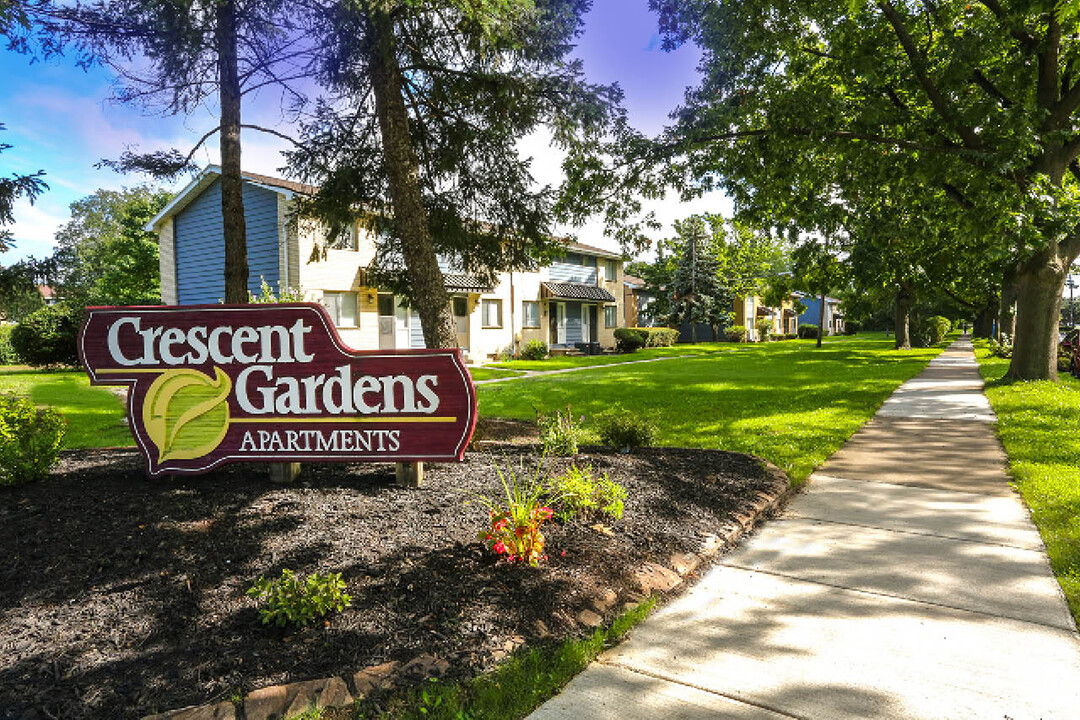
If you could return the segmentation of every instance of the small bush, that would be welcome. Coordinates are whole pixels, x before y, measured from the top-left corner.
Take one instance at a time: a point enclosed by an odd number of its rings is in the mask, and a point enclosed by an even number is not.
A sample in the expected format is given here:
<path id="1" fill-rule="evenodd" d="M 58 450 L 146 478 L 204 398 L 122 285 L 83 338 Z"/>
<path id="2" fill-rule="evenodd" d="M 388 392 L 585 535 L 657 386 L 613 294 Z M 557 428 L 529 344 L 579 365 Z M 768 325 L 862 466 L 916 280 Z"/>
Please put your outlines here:
<path id="1" fill-rule="evenodd" d="M 747 336 L 747 327 L 740 325 L 732 325 L 725 328 L 724 333 L 726 340 L 730 342 L 746 342 Z"/>
<path id="2" fill-rule="evenodd" d="M 260 276 L 261 284 L 260 295 L 257 296 L 249 291 L 249 303 L 254 304 L 289 303 L 305 301 L 304 292 L 298 288 L 288 287 L 283 289 L 276 295 L 263 276 Z"/>
<path id="3" fill-rule="evenodd" d="M 797 333 L 787 333 L 782 336 L 782 339 L 787 340 L 791 340 L 799 338 Z"/>
<path id="4" fill-rule="evenodd" d="M 758 334 L 758 340 L 761 342 L 765 342 L 769 340 L 772 334 L 773 326 L 772 320 L 768 318 L 758 318 L 755 323 L 755 328 Z"/>
<path id="5" fill-rule="evenodd" d="M 655 441 L 657 433 L 656 426 L 650 421 L 637 413 L 619 408 L 615 408 L 599 417 L 598 433 L 602 444 L 618 449 L 633 449 L 652 445 Z"/>
<path id="6" fill-rule="evenodd" d="M 11 336 L 16 325 L 7 323 L 0 323 L 0 365 L 6 365 L 19 364 L 21 359 L 11 343 Z"/>
<path id="7" fill-rule="evenodd" d="M 58 365 L 77 365 L 79 361 L 77 349 L 77 338 L 82 318 L 82 309 L 70 307 L 62 303 L 44 307 L 30 314 L 12 330 L 11 341 L 16 352 L 28 364 L 37 366 Z"/>
<path id="8" fill-rule="evenodd" d="M 274 623 L 280 627 L 290 624 L 300 627 L 305 626 L 333 611 L 340 611 L 351 605 L 351 597 L 344 592 L 346 586 L 339 573 L 331 573 L 324 575 L 313 573 L 301 579 L 292 570 L 284 569 L 280 578 L 272 581 L 261 577 L 247 592 L 248 596 L 255 598 L 265 605 L 259 610 L 263 624 Z"/>
<path id="9" fill-rule="evenodd" d="M 66 430 L 65 420 L 52 408 L 38 409 L 30 399 L 7 394 L 0 396 L 0 485 L 11 485 L 43 479 L 59 460 L 59 452 Z"/>
<path id="10" fill-rule="evenodd" d="M 844 334 L 851 336 L 855 335 L 862 329 L 862 325 L 860 322 L 853 320 L 845 320 L 844 325 Z"/>
<path id="11" fill-rule="evenodd" d="M 640 327 L 631 329 L 642 335 L 645 343 L 645 347 L 667 347 L 675 345 L 679 337 L 680 332 L 676 329 L 664 327 Z"/>
<path id="12" fill-rule="evenodd" d="M 548 347 L 543 341 L 537 340 L 529 340 L 523 347 L 520 352 L 520 358 L 523 360 L 537 361 L 545 359 L 548 354 Z"/>
<path id="13" fill-rule="evenodd" d="M 622 518 L 627 492 L 623 486 L 610 480 L 606 473 L 596 478 L 592 466 L 579 467 L 574 465 L 563 474 L 551 480 L 550 489 L 557 509 L 556 514 L 560 520 L 567 521 L 576 516 L 591 518 L 602 516 L 618 519 Z"/>
<path id="14" fill-rule="evenodd" d="M 814 324 L 803 324 L 798 327 L 798 337 L 801 339 L 817 339 L 819 335 L 819 327 Z"/>
<path id="15" fill-rule="evenodd" d="M 537 423 L 544 454 L 558 456 L 572 456 L 578 454 L 578 445 L 583 433 L 581 426 L 574 418 L 569 404 L 565 413 L 556 412 L 552 414 L 537 413 Z"/>
<path id="16" fill-rule="evenodd" d="M 503 556 L 510 562 L 525 562 L 535 568 L 544 557 L 545 540 L 541 528 L 544 522 L 552 517 L 552 510 L 541 503 L 544 487 L 539 478 L 539 465 L 536 477 L 530 482 L 521 483 L 511 468 L 504 472 L 496 466 L 505 494 L 506 504 L 480 495 L 479 499 L 489 508 L 489 526 L 478 533 L 479 539 L 498 555 Z"/>
<path id="17" fill-rule="evenodd" d="M 1011 359 L 1013 351 L 1012 337 L 1006 333 L 1002 333 L 1000 342 L 995 339 L 989 339 L 989 349 L 992 354 L 1000 358 Z"/>
<path id="18" fill-rule="evenodd" d="M 646 342 L 646 336 L 636 328 L 617 328 L 614 332 L 614 336 L 616 340 L 616 347 L 619 352 L 626 353 L 631 353 L 645 346 Z"/>
<path id="19" fill-rule="evenodd" d="M 936 345 L 942 342 L 951 329 L 951 321 L 947 318 L 943 316 L 933 316 L 926 319 L 924 323 L 927 338 L 930 345 Z"/>

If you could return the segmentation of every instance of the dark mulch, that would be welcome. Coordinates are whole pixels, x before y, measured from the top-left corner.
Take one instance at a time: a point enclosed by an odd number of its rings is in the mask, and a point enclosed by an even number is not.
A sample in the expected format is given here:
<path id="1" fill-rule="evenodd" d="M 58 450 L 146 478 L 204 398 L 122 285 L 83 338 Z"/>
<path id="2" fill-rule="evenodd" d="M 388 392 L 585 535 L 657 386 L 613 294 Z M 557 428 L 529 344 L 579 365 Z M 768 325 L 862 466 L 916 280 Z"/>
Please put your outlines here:
<path id="1" fill-rule="evenodd" d="M 393 485 L 392 465 L 310 466 L 293 486 L 272 486 L 263 467 L 236 465 L 196 479 L 148 480 L 134 451 L 72 451 L 48 481 L 0 491 L 0 718 L 28 717 L 122 718 L 219 699 L 267 685 L 347 673 L 390 659 L 407 660 L 424 653 L 451 660 L 451 674 L 462 677 L 488 667 L 515 636 L 536 640 L 545 625 L 556 638 L 583 631 L 571 618 L 597 594 L 611 588 L 624 599 L 633 597 L 632 571 L 643 562 L 699 549 L 704 535 L 723 532 L 756 498 L 757 491 L 776 492 L 778 480 L 751 456 L 716 451 L 653 449 L 626 456 L 591 449 L 578 459 L 625 485 L 630 495 L 623 520 L 609 523 L 611 537 L 580 521 L 547 529 L 549 561 L 539 569 L 500 563 L 476 540 L 487 513 L 469 494 L 502 492 L 494 467 L 535 462 L 528 447 L 506 445 L 498 450 L 470 454 L 464 463 L 428 466 L 425 487 L 410 490 Z M 291 632 L 261 625 L 254 602 L 244 593 L 259 576 L 278 576 L 282 568 L 343 572 L 354 606 L 319 626 Z M 548 474 L 567 467 L 568 460 L 546 460 Z M 489 427 L 489 437 L 513 434 Z"/>

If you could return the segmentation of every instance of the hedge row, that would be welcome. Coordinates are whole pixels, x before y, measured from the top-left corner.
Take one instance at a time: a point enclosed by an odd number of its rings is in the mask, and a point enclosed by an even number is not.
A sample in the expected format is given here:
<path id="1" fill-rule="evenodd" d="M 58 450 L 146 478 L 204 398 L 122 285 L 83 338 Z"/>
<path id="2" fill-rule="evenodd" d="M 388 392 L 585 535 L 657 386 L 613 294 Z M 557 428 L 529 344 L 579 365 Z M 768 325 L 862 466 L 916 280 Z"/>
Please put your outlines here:
<path id="1" fill-rule="evenodd" d="M 672 346 L 677 342 L 679 335 L 679 330 L 663 327 L 638 327 L 636 328 L 617 328 L 614 332 L 617 348 L 621 352 L 633 352 L 642 347 L 661 347 Z"/>

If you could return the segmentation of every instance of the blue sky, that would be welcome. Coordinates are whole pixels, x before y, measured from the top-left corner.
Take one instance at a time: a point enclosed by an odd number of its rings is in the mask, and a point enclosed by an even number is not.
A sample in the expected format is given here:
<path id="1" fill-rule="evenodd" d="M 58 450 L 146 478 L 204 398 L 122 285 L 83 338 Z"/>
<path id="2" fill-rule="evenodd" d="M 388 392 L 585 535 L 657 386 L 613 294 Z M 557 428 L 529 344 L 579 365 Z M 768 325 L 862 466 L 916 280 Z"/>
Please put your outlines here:
<path id="1" fill-rule="evenodd" d="M 92 167 L 102 158 L 116 158 L 128 145 L 147 150 L 190 147 L 214 122 L 212 109 L 203 109 L 188 117 L 162 117 L 138 108 L 110 103 L 112 76 L 100 67 L 85 73 L 65 59 L 29 64 L 27 58 L 0 50 L 0 121 L 6 125 L 0 141 L 15 146 L 0 155 L 0 175 L 44 170 L 50 189 L 32 206 L 22 201 L 16 208 L 15 249 L 0 255 L 0 264 L 6 265 L 28 255 L 44 257 L 52 251 L 54 230 L 69 218 L 68 204 L 99 189 L 138 185 L 146 178 Z M 668 114 L 681 102 L 685 88 L 696 83 L 697 49 L 689 46 L 668 54 L 659 49 L 655 17 L 648 11 L 646 0 L 595 0 L 575 55 L 583 60 L 587 76 L 594 82 L 619 82 L 625 93 L 625 105 L 636 128 L 653 134 L 666 124 Z M 268 136 L 244 132 L 244 169 L 267 174 L 278 174 L 284 142 Z M 675 197 L 649 205 L 665 223 L 702 210 L 727 212 L 730 206 L 721 196 L 715 196 L 683 206 Z M 535 173 L 541 183 L 559 182 L 558 156 L 549 150 L 543 137 L 534 137 L 523 143 L 524 152 L 533 156 Z M 245 107 L 246 117 L 265 125 L 278 122 L 273 98 L 261 98 L 263 106 Z M 577 230 L 580 240 L 613 248 L 615 244 L 605 239 L 597 223 Z M 216 142 L 196 157 L 200 164 L 217 162 Z"/>

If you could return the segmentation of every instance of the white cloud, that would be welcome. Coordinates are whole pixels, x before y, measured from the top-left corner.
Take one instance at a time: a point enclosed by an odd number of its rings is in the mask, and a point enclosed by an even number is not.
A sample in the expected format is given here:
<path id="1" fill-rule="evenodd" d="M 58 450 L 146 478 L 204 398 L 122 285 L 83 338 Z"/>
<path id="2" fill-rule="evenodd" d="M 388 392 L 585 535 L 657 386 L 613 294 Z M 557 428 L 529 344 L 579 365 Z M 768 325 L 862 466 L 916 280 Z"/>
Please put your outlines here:
<path id="1" fill-rule="evenodd" d="M 16 246 L 0 256 L 0 264 L 9 265 L 19 260 L 32 255 L 40 259 L 51 254 L 55 248 L 54 239 L 56 231 L 70 219 L 67 209 L 61 205 L 39 201 L 32 206 L 27 200 L 19 200 L 14 204 L 13 211 L 15 223 L 7 228 L 11 231 Z"/>

